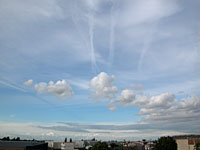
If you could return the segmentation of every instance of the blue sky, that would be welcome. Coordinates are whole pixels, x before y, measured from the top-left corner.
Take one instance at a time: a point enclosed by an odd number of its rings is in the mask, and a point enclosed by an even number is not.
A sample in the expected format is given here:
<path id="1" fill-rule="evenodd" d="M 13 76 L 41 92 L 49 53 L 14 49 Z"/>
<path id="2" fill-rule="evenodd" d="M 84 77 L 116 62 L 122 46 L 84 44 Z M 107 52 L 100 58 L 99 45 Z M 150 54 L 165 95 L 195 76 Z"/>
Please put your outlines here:
<path id="1" fill-rule="evenodd" d="M 199 133 L 200 98 L 200 21 L 199 10 L 200 4 L 198 0 L 191 1 L 183 0 L 96 0 L 33 0 L 15 0 L 11 1 L 1 0 L 0 5 L 0 105 L 0 136 L 20 136 L 25 138 L 62 139 L 67 135 L 76 139 L 96 137 L 100 139 L 108 140 L 108 133 L 110 139 L 131 139 L 154 138 L 165 135 Z"/>

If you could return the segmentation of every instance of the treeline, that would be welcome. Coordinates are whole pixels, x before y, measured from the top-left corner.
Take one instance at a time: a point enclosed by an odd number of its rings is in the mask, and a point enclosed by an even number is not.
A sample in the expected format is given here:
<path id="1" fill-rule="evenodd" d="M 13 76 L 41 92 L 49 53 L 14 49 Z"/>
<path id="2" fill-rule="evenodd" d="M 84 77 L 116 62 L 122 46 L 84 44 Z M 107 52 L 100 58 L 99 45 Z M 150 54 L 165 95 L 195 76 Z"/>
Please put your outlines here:
<path id="1" fill-rule="evenodd" d="M 127 147 L 123 147 L 122 145 L 118 145 L 114 143 L 111 143 L 109 147 L 108 144 L 105 142 L 97 142 L 94 146 L 89 149 L 92 150 L 138 150 L 138 147 L 135 146 L 131 147 L 133 146 Z"/>
<path id="2" fill-rule="evenodd" d="M 27 140 L 23 139 L 23 140 L 19 138 L 21 137 L 15 137 L 17 138 L 13 137 L 15 138 L 10 138 L 9 136 L 7 137 L 0 138 L 0 141 L 37 141 L 35 139 L 31 140 Z"/>

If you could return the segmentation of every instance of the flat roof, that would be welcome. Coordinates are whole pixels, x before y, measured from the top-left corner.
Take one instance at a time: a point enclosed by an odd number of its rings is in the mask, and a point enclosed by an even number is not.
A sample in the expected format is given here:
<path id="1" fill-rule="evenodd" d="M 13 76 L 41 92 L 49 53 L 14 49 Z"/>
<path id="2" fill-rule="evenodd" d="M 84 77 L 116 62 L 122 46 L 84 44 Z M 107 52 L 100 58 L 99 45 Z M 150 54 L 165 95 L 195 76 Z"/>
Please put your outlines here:
<path id="1" fill-rule="evenodd" d="M 34 146 L 42 144 L 44 144 L 44 142 L 30 141 L 0 141 L 0 148 L 5 147 L 11 147 L 20 148 L 24 148 L 28 146 Z"/>
<path id="2" fill-rule="evenodd" d="M 196 138 L 200 138 L 200 135 L 191 134 L 189 135 L 178 135 L 172 137 L 175 139 L 187 139 Z"/>

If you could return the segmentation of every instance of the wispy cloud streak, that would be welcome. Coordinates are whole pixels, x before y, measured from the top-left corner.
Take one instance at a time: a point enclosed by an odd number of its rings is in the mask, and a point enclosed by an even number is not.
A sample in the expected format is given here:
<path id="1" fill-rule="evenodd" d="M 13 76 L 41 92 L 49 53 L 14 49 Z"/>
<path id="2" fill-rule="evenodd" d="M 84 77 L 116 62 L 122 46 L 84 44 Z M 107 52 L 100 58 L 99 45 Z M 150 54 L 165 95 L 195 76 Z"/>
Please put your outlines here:
<path id="1" fill-rule="evenodd" d="M 85 33 L 84 35 L 84 32 L 81 30 L 80 25 L 78 21 L 80 20 L 78 19 L 82 19 L 82 17 L 79 11 L 77 11 L 81 8 L 78 7 L 77 1 L 74 1 L 72 6 L 70 10 L 72 22 L 73 22 L 76 28 L 76 29 L 83 40 L 87 49 L 89 49 L 89 42 L 87 37 Z"/>
<path id="2" fill-rule="evenodd" d="M 112 66 L 113 61 L 114 57 L 114 48 L 115 34 L 115 28 L 114 30 L 115 26 L 114 13 L 113 15 L 114 11 L 115 3 L 114 1 L 110 1 L 112 2 L 112 5 L 110 9 L 110 37 L 109 41 L 110 39 L 109 44 L 109 68 L 113 67 Z"/>
<path id="3" fill-rule="evenodd" d="M 147 34 L 145 40 L 144 38 L 144 42 L 141 52 L 138 64 L 138 71 L 140 71 L 142 67 L 144 59 L 144 58 L 150 47 L 153 40 L 153 35 L 155 31 L 156 26 L 155 23 L 151 29 L 150 27 L 150 30 Z"/>
<path id="4" fill-rule="evenodd" d="M 4 85 L 8 87 L 12 88 L 27 94 L 30 95 L 30 96 L 35 98 L 42 102 L 54 107 L 54 105 L 50 103 L 50 102 L 45 99 L 34 94 L 30 92 L 22 87 L 11 81 L 7 79 L 1 79 L 0 82 L 0 84 Z"/>
<path id="5" fill-rule="evenodd" d="M 97 71 L 97 67 L 95 54 L 94 43 L 94 15 L 92 14 L 90 14 L 88 19 L 89 25 L 89 34 L 90 44 L 91 58 L 91 62 L 93 73 L 94 71 L 96 75 Z"/>
<path id="6" fill-rule="evenodd" d="M 4 80 L 0 80 L 0 84 L 4 85 L 11 88 L 24 92 L 26 92 L 26 90 L 25 90 L 14 83 L 11 82 L 7 80 L 6 81 Z"/>

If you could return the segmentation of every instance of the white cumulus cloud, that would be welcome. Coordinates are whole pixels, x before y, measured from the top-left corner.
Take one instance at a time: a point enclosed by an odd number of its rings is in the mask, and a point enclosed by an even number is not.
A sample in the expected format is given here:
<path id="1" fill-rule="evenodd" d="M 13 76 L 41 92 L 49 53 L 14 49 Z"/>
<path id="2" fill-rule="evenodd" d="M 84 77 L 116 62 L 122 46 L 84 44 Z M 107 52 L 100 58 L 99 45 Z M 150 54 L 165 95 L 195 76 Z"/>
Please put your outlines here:
<path id="1" fill-rule="evenodd" d="M 175 104 L 176 104 L 177 101 L 175 95 L 173 94 L 167 93 L 163 93 L 157 96 L 152 96 L 146 104 L 145 107 L 150 108 L 168 108 Z"/>
<path id="2" fill-rule="evenodd" d="M 26 86 L 31 86 L 33 82 L 34 81 L 30 79 L 30 80 L 25 81 L 24 84 Z"/>
<path id="3" fill-rule="evenodd" d="M 47 93 L 47 89 L 48 87 L 47 83 L 43 82 L 39 82 L 41 83 L 35 84 L 35 88 L 39 94 L 46 93 Z"/>
<path id="4" fill-rule="evenodd" d="M 176 98 L 174 94 L 166 93 L 162 93 L 162 94 L 155 96 L 153 96 L 149 98 L 147 96 L 143 96 L 139 97 L 134 101 L 129 105 L 131 105 L 140 107 L 140 112 L 138 113 L 142 115 L 144 114 L 148 114 L 153 113 L 166 111 L 167 109 L 171 109 L 173 107 L 178 103 Z"/>
<path id="5" fill-rule="evenodd" d="M 139 115 L 146 115 L 141 119 L 146 123 L 154 123 L 156 122 L 162 125 L 163 124 L 167 125 L 172 126 L 175 128 L 177 122 L 182 122 L 182 127 L 187 127 L 189 123 L 188 121 L 189 121 L 195 125 L 198 124 L 199 123 L 200 109 L 199 111 L 200 103 L 200 98 L 196 96 L 194 96 L 183 98 L 179 101 L 177 99 L 175 95 L 174 94 L 166 93 L 162 93 L 162 94 L 148 98 L 147 96 L 143 96 L 136 98 L 137 99 L 130 104 L 133 106 L 135 106 L 140 108 Z M 193 127 L 196 128 L 195 126 Z"/>
<path id="6" fill-rule="evenodd" d="M 128 89 L 124 89 L 123 91 L 122 89 L 121 95 L 117 100 L 120 104 L 125 105 L 126 105 L 130 103 L 135 99 L 136 95 L 137 94 L 134 94 L 133 90 Z"/>
<path id="7" fill-rule="evenodd" d="M 64 80 L 59 80 L 55 83 L 52 81 L 48 82 L 50 83 L 41 82 L 35 85 L 35 88 L 39 94 L 47 93 L 49 94 L 53 94 L 61 98 L 71 98 L 73 96 L 73 92 L 72 89 L 68 83 Z"/>
<path id="8" fill-rule="evenodd" d="M 92 79 L 90 83 L 91 89 L 94 91 L 91 93 L 91 97 L 95 99 L 108 98 L 110 99 L 114 97 L 114 93 L 115 95 L 118 91 L 118 88 L 117 87 L 112 85 L 115 79 L 114 80 L 114 76 L 110 76 L 104 72 L 101 72 L 101 73 Z"/>
<path id="9" fill-rule="evenodd" d="M 110 112 L 111 111 L 114 111 L 118 109 L 114 106 L 113 107 L 109 107 Z"/>
<path id="10" fill-rule="evenodd" d="M 54 132 L 49 132 L 45 134 L 47 135 L 45 136 L 54 136 Z"/>

